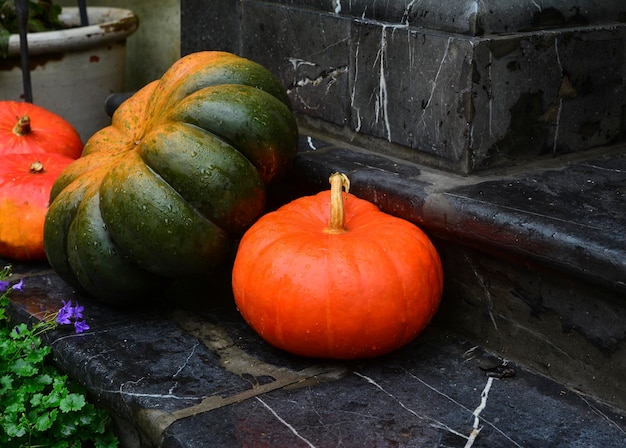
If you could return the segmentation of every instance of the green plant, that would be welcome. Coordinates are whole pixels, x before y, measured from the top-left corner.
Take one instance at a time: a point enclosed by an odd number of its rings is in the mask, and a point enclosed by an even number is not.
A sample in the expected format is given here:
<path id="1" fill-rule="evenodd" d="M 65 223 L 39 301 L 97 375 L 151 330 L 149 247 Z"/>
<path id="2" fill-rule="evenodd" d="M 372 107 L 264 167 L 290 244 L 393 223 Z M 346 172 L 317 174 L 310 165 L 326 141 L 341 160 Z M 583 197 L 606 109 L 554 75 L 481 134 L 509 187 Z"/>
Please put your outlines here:
<path id="1" fill-rule="evenodd" d="M 29 0 L 29 15 L 27 25 L 27 32 L 40 32 L 61 29 L 67 27 L 59 20 L 59 15 L 61 11 L 61 7 L 55 4 L 50 0 Z M 0 0 L 0 56 L 6 57 L 10 35 L 18 33 L 19 29 L 15 3 L 15 0 Z"/>
<path id="2" fill-rule="evenodd" d="M 84 389 L 61 372 L 49 361 L 50 347 L 44 344 L 41 337 L 45 332 L 56 328 L 60 325 L 72 325 L 78 334 L 89 328 L 82 316 L 83 307 L 68 302 L 56 313 L 30 326 L 23 323 L 11 325 L 7 313 L 10 291 L 23 289 L 23 280 L 11 285 L 8 279 L 11 274 L 11 266 L 0 269 L 0 366 L 0 447 L 47 447 L 61 448 L 89 446 L 101 448 L 118 446 L 118 441 L 110 427 L 110 419 L 104 410 L 96 408 L 86 401 Z"/>

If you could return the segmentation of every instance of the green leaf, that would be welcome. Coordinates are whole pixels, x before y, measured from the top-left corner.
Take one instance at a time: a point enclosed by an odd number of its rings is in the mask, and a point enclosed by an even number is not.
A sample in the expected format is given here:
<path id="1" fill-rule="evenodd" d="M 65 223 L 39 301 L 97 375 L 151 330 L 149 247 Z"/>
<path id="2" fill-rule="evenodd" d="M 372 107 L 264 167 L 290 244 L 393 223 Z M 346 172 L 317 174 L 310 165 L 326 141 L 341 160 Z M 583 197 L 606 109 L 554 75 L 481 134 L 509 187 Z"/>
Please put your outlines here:
<path id="1" fill-rule="evenodd" d="M 35 429 L 38 431 L 43 432 L 51 428 L 56 418 L 57 413 L 56 410 L 51 411 L 39 416 L 35 421 Z"/>
<path id="2" fill-rule="evenodd" d="M 7 390 L 11 390 L 13 383 L 13 379 L 11 376 L 7 375 L 3 375 L 0 379 L 0 395 L 4 394 Z"/>
<path id="3" fill-rule="evenodd" d="M 65 421 L 59 431 L 60 434 L 65 437 L 68 437 L 76 433 L 77 429 L 76 424 L 75 426 L 74 422 L 69 421 Z"/>
<path id="4" fill-rule="evenodd" d="M 39 371 L 32 363 L 25 360 L 21 358 L 15 360 L 10 368 L 10 370 L 19 376 L 24 377 L 35 375 Z"/>
<path id="5" fill-rule="evenodd" d="M 11 338 L 16 339 L 23 339 L 28 336 L 30 336 L 30 331 L 27 325 L 23 323 L 21 323 L 14 327 L 13 328 L 10 334 Z"/>
<path id="6" fill-rule="evenodd" d="M 11 438 L 18 438 L 26 435 L 27 429 L 23 423 L 17 419 L 17 415 L 9 415 L 2 419 L 2 427 L 5 433 Z"/>
<path id="7" fill-rule="evenodd" d="M 62 412 L 77 411 L 81 409 L 85 406 L 86 401 L 84 395 L 74 394 L 69 394 L 69 395 L 60 400 L 59 407 Z"/>
<path id="8" fill-rule="evenodd" d="M 35 407 L 36 408 L 41 406 L 43 402 L 43 394 L 39 393 L 36 393 L 31 397 L 30 402 L 31 406 Z"/>
<path id="9" fill-rule="evenodd" d="M 36 323 L 30 327 L 23 323 L 13 326 L 6 317 L 9 302 L 8 291 L 0 294 L 0 447 L 41 447 L 56 448 L 79 447 L 85 444 L 99 448 L 114 448 L 118 446 L 119 441 L 111 429 L 111 420 L 106 412 L 86 402 L 84 387 L 72 380 L 47 359 L 51 351 L 50 347 L 42 342 L 40 335 L 52 328 L 48 323 Z M 0 281 L 10 274 L 9 269 L 0 269 Z"/>
<path id="10" fill-rule="evenodd" d="M 57 391 L 53 391 L 48 395 L 43 397 L 42 402 L 43 405 L 51 408 L 59 406 L 61 399 L 60 393 Z"/>
<path id="11" fill-rule="evenodd" d="M 24 400 L 16 400 L 16 401 L 5 408 L 4 413 L 7 415 L 12 415 L 14 416 L 14 420 L 17 421 L 17 415 L 22 413 L 25 411 L 25 407 L 23 401 Z"/>

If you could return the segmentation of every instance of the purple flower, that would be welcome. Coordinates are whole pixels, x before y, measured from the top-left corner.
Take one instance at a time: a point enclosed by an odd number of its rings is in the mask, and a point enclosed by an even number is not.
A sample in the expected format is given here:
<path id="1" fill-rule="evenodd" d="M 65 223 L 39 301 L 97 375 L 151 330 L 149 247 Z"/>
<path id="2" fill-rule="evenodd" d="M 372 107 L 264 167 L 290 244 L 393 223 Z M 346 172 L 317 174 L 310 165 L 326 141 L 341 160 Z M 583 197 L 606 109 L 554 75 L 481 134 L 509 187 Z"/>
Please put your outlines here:
<path id="1" fill-rule="evenodd" d="M 73 309 L 73 318 L 76 319 L 80 319 L 83 317 L 82 313 L 84 310 L 84 306 L 79 306 L 78 302 L 75 307 Z"/>
<path id="2" fill-rule="evenodd" d="M 73 309 L 71 300 L 68 302 L 63 301 L 63 307 L 59 309 L 59 311 L 56 319 L 57 323 L 63 325 L 67 325 L 72 323 L 70 319 L 73 315 Z"/>
<path id="3" fill-rule="evenodd" d="M 89 330 L 90 327 L 89 326 L 84 320 L 76 320 L 74 324 L 76 333 L 81 333 L 87 330 Z"/>
<path id="4" fill-rule="evenodd" d="M 12 287 L 13 290 L 22 290 L 23 288 L 23 279 L 20 279 L 18 283 L 14 284 Z"/>
<path id="5" fill-rule="evenodd" d="M 4 292 L 6 291 L 8 287 L 10 282 L 6 281 L 4 281 L 0 280 L 0 292 Z"/>
<path id="6" fill-rule="evenodd" d="M 74 307 L 71 300 L 67 302 L 63 301 L 63 307 L 60 308 L 56 318 L 56 322 L 62 325 L 68 325 L 73 323 L 75 328 L 76 333 L 82 333 L 90 328 L 88 324 L 83 320 L 82 321 L 84 308 L 77 303 Z"/>

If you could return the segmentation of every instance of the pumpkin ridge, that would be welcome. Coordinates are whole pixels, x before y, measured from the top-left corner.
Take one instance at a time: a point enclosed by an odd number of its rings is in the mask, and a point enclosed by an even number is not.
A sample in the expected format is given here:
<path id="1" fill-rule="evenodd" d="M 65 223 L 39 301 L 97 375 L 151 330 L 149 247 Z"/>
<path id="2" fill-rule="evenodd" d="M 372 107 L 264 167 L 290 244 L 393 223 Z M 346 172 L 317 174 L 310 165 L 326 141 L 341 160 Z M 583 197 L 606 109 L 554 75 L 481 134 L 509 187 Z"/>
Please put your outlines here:
<path id="1" fill-rule="evenodd" d="M 168 277 L 198 273 L 213 266 L 211 254 L 225 253 L 228 238 L 221 228 L 196 212 L 171 186 L 156 176 L 152 172 L 142 161 L 138 153 L 132 152 L 133 157 L 122 162 L 111 168 L 104 176 L 100 185 L 100 212 L 113 241 L 124 247 L 127 254 L 133 257 L 137 265 L 153 273 Z M 156 235 L 164 232 L 169 236 L 171 243 L 166 246 Z M 144 217 L 147 213 L 150 217 L 149 221 Z"/>
<path id="2" fill-rule="evenodd" d="M 111 302 L 116 303 L 127 300 L 129 294 L 136 295 L 140 297 L 165 286 L 163 280 L 131 261 L 115 242 L 106 230 L 106 225 L 102 219 L 99 204 L 99 193 L 97 188 L 90 188 L 81 201 L 71 222 L 67 240 L 67 246 L 76 248 L 68 253 L 68 261 L 71 266 L 75 281 L 85 290 L 97 288 L 101 295 Z M 99 267 L 103 264 L 116 268 L 105 271 L 104 276 Z"/>
<path id="3" fill-rule="evenodd" d="M 163 119 L 174 121 L 180 121 L 195 125 L 218 137 L 234 147 L 254 164 L 267 185 L 281 171 L 286 168 L 283 162 L 286 148 L 297 147 L 298 134 L 295 119 L 289 108 L 281 101 L 269 93 L 251 86 L 234 84 L 223 84 L 216 86 L 208 86 L 194 92 L 175 105 Z M 277 141 L 290 143 L 281 146 L 277 145 Z"/>
<path id="4" fill-rule="evenodd" d="M 387 278 L 388 283 L 401 287 L 400 297 L 411 299 L 411 305 L 423 299 L 423 295 L 416 295 L 415 289 L 411 287 L 421 280 L 419 279 L 420 272 L 412 272 L 418 275 L 410 278 L 408 274 L 402 275 L 398 274 L 404 271 L 406 264 L 405 258 L 395 255 L 396 251 L 409 247 L 408 245 L 397 243 L 392 248 L 384 246 L 382 237 L 381 239 L 370 239 L 371 244 L 376 245 L 381 264 L 387 263 L 394 267 L 393 271 L 395 279 L 392 281 Z M 411 322 L 421 324 L 418 320 L 419 316 L 414 317 L 410 311 L 415 307 L 411 307 L 408 300 L 404 300 L 402 304 L 403 311 L 397 313 L 401 316 L 402 330 L 398 327 L 397 331 L 402 333 L 393 344 L 403 345 L 409 342 L 413 337 L 415 328 L 410 325 Z M 390 219 L 387 224 L 390 232 L 392 229 L 394 219 Z M 379 228 L 381 236 L 387 234 L 381 226 Z M 389 215 L 382 215 L 388 218 L 395 218 Z M 416 254 L 414 254 L 414 259 L 420 259 Z M 432 316 L 429 312 L 428 322 Z M 407 281 L 411 281 L 412 285 L 407 284 Z M 430 312 L 430 303 L 427 304 Z M 384 255 L 385 261 L 381 260 Z M 424 269 L 420 266 L 420 271 Z M 430 297 L 428 297 L 428 302 L 430 302 Z M 417 264 L 415 260 L 412 263 Z M 410 315 L 411 319 L 407 319 Z"/>
<path id="5" fill-rule="evenodd" d="M 285 172 L 297 152 L 298 130 L 287 95 L 279 80 L 259 64 L 226 52 L 198 52 L 180 58 L 160 79 L 148 84 L 123 103 L 113 115 L 111 125 L 95 133 L 86 144 L 81 158 L 62 174 L 51 192 L 51 204 L 44 232 L 50 239 L 47 251 L 49 262 L 61 277 L 106 301 L 116 301 L 115 293 L 128 302 L 143 289 L 154 291 L 147 281 L 125 281 L 113 287 L 102 286 L 126 267 L 116 258 L 109 260 L 103 248 L 108 247 L 142 272 L 150 272 L 149 279 L 187 278 L 210 271 L 219 264 L 227 261 L 232 241 L 243 233 L 265 210 L 266 186 Z M 192 110 L 180 112 L 207 93 L 219 90 L 244 92 L 238 97 L 220 94 L 232 103 L 245 99 L 244 113 L 237 115 L 231 131 L 224 131 L 214 125 L 222 115 L 197 117 Z M 96 231 L 90 222 L 98 212 L 98 222 L 106 232 Z M 84 246 L 73 255 L 67 246 L 68 241 Z M 267 117 L 262 126 L 251 128 L 248 124 Z M 238 105 L 226 104 L 224 110 L 236 110 Z M 97 192 L 85 186 L 92 183 L 97 185 Z M 66 261 L 72 257 L 74 267 Z M 182 119 L 187 112 L 191 119 Z"/>
<path id="6" fill-rule="evenodd" d="M 230 228 L 234 234 L 242 233 L 262 213 L 265 203 L 265 192 L 259 173 L 248 159 L 235 148 L 204 129 L 184 123 L 171 122 L 161 125 L 148 134 L 137 151 L 146 165 L 204 217 L 222 228 Z"/>

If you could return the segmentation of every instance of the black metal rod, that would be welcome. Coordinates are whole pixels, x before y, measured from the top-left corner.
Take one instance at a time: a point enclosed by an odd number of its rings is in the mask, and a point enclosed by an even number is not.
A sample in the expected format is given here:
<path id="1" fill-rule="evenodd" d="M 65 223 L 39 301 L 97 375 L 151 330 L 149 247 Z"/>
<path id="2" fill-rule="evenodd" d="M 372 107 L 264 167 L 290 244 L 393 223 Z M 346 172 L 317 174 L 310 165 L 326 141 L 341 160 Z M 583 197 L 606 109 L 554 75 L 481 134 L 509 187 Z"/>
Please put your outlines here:
<path id="1" fill-rule="evenodd" d="M 86 1 L 84 0 L 78 0 L 78 7 L 79 9 L 81 26 L 88 26 L 89 24 L 87 13 Z"/>
<path id="2" fill-rule="evenodd" d="M 20 51 L 22 75 L 25 101 L 31 103 L 33 102 L 32 85 L 30 74 L 30 69 L 28 45 L 28 41 L 27 36 L 28 32 L 27 28 L 29 12 L 29 0 L 15 0 L 17 18 L 19 30 Z"/>

